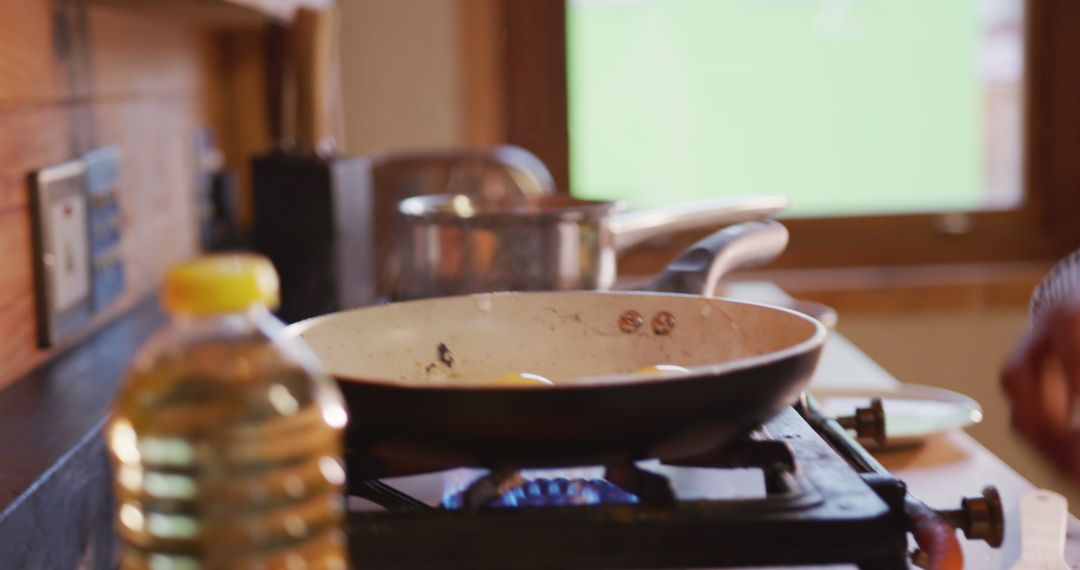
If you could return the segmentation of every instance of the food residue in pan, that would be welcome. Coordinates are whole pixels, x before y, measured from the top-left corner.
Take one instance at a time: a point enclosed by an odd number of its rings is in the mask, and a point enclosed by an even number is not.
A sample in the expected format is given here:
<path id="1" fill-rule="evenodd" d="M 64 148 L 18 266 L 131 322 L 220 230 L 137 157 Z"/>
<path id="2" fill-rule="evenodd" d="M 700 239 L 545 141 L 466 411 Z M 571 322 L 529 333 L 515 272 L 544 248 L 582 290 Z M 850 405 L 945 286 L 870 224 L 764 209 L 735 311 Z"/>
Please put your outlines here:
<path id="1" fill-rule="evenodd" d="M 437 358 L 423 366 L 424 377 L 427 383 L 440 384 L 450 382 L 483 386 L 520 387 L 552 386 L 557 384 L 547 377 L 533 372 L 514 372 L 506 373 L 496 377 L 478 381 L 471 381 L 463 378 L 459 370 L 453 370 L 456 360 L 451 350 L 446 343 L 439 343 L 436 347 L 436 354 Z M 632 376 L 641 377 L 670 375 L 675 374 L 689 374 L 690 370 L 681 366 L 661 363 L 642 368 L 626 373 Z"/>
<path id="2" fill-rule="evenodd" d="M 429 362 L 425 363 L 418 363 L 423 370 L 425 380 L 429 383 L 444 383 L 453 381 L 457 381 L 460 375 L 454 370 L 455 358 L 448 346 L 444 343 L 439 343 L 436 347 L 436 358 Z"/>
<path id="3" fill-rule="evenodd" d="M 452 368 L 455 360 L 451 352 L 445 343 L 439 343 L 437 348 L 439 361 L 446 365 L 448 368 Z"/>

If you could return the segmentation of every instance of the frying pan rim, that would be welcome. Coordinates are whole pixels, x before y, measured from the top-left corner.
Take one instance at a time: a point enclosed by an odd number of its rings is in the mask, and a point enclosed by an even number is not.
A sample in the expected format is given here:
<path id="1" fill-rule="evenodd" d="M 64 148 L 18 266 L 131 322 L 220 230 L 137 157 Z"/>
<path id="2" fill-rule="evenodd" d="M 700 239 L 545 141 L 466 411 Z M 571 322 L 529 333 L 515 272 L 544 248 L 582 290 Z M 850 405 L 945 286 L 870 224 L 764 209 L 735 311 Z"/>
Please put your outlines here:
<path id="1" fill-rule="evenodd" d="M 576 390 L 582 391 L 675 382 L 691 382 L 770 364 L 820 348 L 827 338 L 829 331 L 820 321 L 806 314 L 784 307 L 767 303 L 720 296 L 708 297 L 693 294 L 647 291 L 509 291 L 503 292 L 479 293 L 403 301 L 328 313 L 293 323 L 286 327 L 286 334 L 300 338 L 316 324 L 349 314 L 386 306 L 456 300 L 492 296 L 512 296 L 517 297 L 585 295 L 600 296 L 638 297 L 642 296 L 688 298 L 703 300 L 718 300 L 726 303 L 758 307 L 788 314 L 810 324 L 815 330 L 807 339 L 779 350 L 759 355 L 688 368 L 692 374 L 681 374 L 638 376 L 628 373 L 589 377 L 588 381 L 550 385 L 486 385 L 447 383 L 443 384 L 407 384 L 397 381 L 363 378 L 326 371 L 337 381 L 410 391 L 437 391 L 444 390 L 499 393 L 536 391 L 545 392 Z"/>

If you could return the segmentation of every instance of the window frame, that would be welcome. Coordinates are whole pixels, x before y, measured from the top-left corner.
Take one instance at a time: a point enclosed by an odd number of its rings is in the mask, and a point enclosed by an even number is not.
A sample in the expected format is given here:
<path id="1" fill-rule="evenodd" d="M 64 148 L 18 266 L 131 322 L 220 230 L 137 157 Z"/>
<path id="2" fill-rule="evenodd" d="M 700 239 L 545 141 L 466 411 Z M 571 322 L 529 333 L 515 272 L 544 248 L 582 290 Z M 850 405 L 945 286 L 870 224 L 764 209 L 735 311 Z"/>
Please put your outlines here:
<path id="1" fill-rule="evenodd" d="M 787 251 L 775 266 L 790 268 L 1053 260 L 1080 245 L 1080 103 L 1080 67 L 1070 61 L 1069 54 L 1080 53 L 1080 3 L 1073 0 L 1028 0 L 1025 21 L 1025 59 L 1023 169 L 1024 204 L 1013 210 L 931 214 L 912 214 L 795 218 L 783 220 L 793 236 Z M 531 149 L 548 165 L 561 191 L 568 190 L 569 164 L 565 2 L 549 0 L 468 0 L 462 13 L 465 25 L 466 100 L 486 100 L 486 105 L 467 105 L 468 123 L 482 126 L 484 132 L 469 137 L 474 144 L 507 142 Z M 706 232 L 686 232 L 661 243 L 642 246 L 624 256 L 619 265 L 624 273 L 654 273 L 678 252 Z M 491 23 L 486 30 L 478 29 L 477 20 Z"/>

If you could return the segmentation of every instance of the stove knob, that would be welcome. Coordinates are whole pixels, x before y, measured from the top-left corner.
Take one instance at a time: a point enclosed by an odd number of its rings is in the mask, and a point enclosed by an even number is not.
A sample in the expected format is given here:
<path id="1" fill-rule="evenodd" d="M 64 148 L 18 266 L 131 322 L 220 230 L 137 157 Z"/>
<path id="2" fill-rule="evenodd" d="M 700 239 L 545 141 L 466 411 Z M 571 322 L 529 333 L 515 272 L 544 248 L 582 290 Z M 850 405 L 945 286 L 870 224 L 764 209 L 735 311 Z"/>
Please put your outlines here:
<path id="1" fill-rule="evenodd" d="M 997 548 L 1003 543 L 1004 525 L 1002 505 L 999 493 L 995 486 L 987 486 L 982 491 L 982 496 L 962 499 L 960 509 L 940 512 L 952 525 L 962 530 L 966 538 L 970 540 L 983 540 L 992 547 Z"/>
<path id="2" fill-rule="evenodd" d="M 885 415 L 881 398 L 874 398 L 867 407 L 857 408 L 853 416 L 840 417 L 836 420 L 846 429 L 855 431 L 858 438 L 872 441 L 879 445 L 884 445 L 886 441 L 885 420 Z"/>

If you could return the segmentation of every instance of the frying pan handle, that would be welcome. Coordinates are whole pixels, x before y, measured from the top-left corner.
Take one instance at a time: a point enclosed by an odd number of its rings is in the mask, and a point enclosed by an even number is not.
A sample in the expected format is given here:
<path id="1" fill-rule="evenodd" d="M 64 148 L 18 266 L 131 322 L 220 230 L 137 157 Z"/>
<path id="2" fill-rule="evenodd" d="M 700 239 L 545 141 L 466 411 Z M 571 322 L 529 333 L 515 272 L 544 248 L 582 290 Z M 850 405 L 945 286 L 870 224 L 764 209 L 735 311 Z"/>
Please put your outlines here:
<path id="1" fill-rule="evenodd" d="M 763 264 L 777 257 L 785 248 L 788 242 L 788 230 L 781 224 L 773 220 L 760 220 L 733 225 L 718 231 L 692 245 L 666 267 L 648 289 L 652 291 L 697 294 L 712 296 L 720 279 L 732 270 Z"/>

